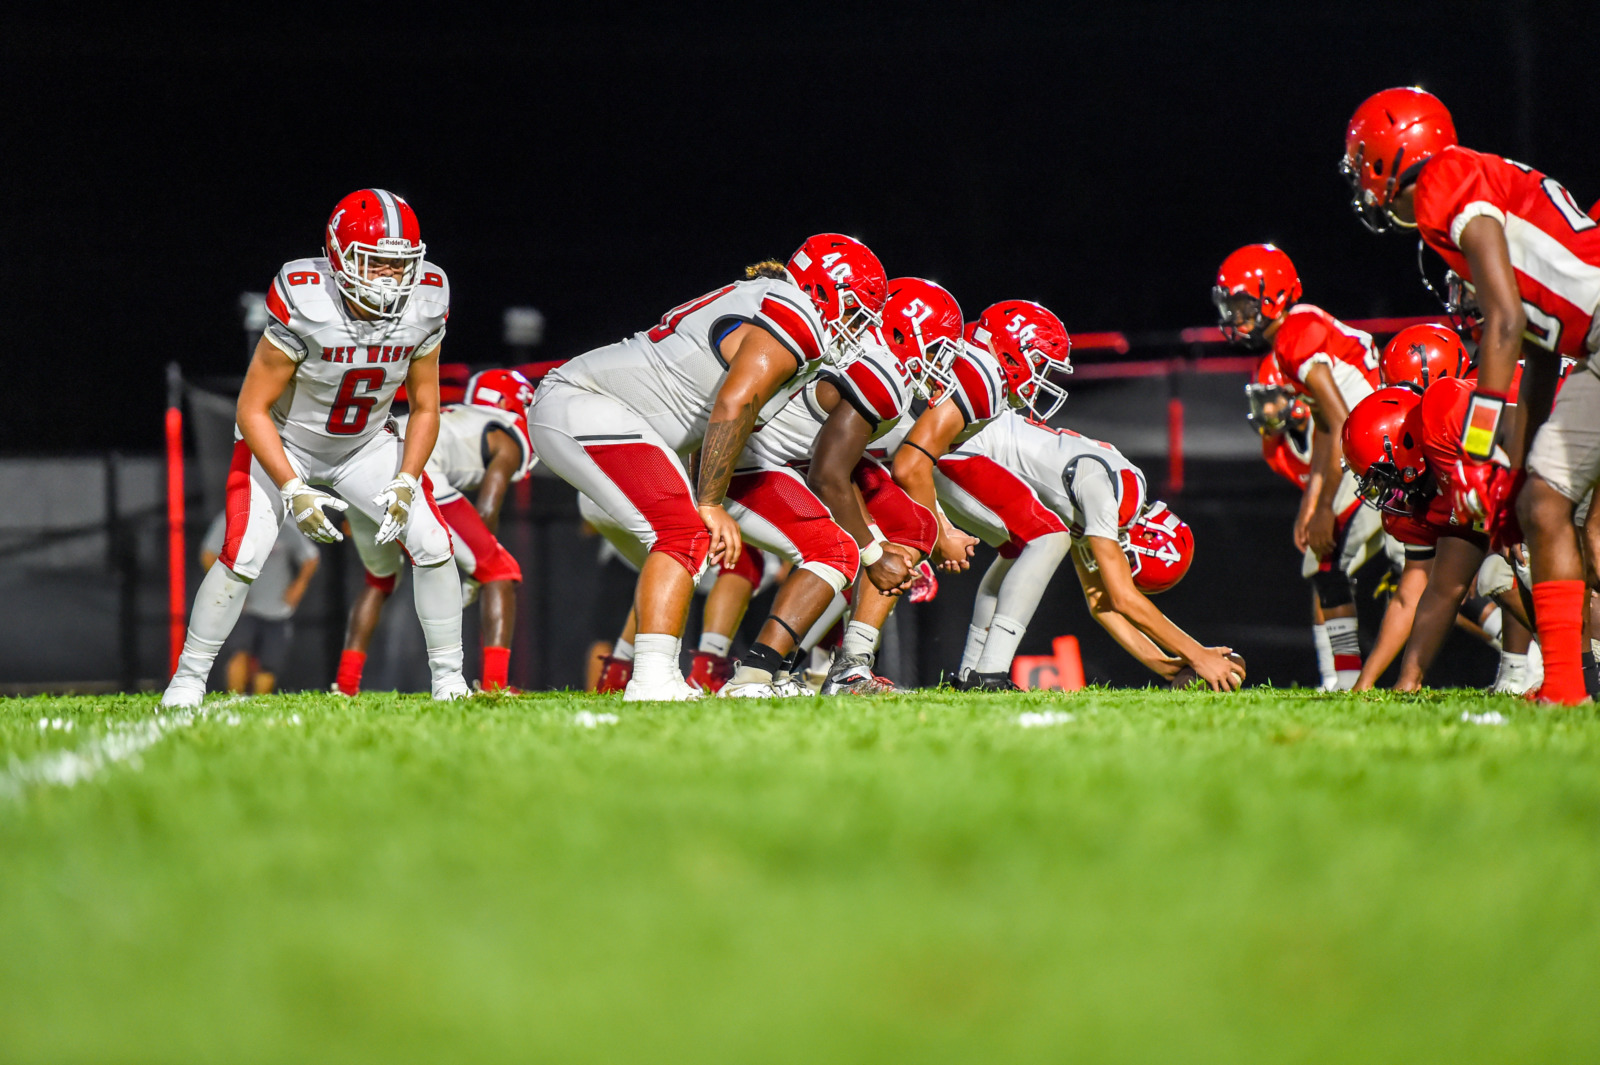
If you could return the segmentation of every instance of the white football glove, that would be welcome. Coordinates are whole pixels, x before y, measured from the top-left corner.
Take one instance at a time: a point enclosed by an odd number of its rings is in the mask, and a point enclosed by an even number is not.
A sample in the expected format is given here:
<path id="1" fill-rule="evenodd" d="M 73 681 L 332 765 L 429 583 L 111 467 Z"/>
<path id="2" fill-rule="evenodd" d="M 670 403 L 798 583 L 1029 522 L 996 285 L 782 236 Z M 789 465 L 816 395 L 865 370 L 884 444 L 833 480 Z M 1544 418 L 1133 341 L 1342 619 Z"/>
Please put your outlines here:
<path id="1" fill-rule="evenodd" d="M 381 545 L 393 541 L 402 535 L 407 526 L 414 501 L 422 494 L 418 479 L 402 471 L 374 499 L 374 503 L 386 512 L 375 538 L 375 543 Z"/>
<path id="2" fill-rule="evenodd" d="M 320 489 L 309 486 L 297 476 L 281 486 L 280 493 L 285 507 L 303 534 L 316 542 L 329 543 L 344 540 L 343 535 L 324 513 L 324 507 L 343 511 L 349 506 L 346 502 Z"/>

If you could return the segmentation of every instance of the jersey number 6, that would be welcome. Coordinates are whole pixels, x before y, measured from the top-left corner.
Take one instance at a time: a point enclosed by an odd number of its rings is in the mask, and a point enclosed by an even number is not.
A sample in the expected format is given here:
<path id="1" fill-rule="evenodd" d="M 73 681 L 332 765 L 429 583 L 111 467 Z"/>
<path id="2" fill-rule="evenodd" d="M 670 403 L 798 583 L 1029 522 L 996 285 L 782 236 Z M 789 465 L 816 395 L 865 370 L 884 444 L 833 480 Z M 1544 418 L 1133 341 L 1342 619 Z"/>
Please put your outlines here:
<path id="1" fill-rule="evenodd" d="M 366 428 L 371 410 L 377 404 L 377 397 L 368 394 L 381 388 L 387 375 L 383 369 L 363 367 L 349 370 L 344 375 L 329 413 L 326 426 L 328 433 L 336 435 L 357 435 Z"/>

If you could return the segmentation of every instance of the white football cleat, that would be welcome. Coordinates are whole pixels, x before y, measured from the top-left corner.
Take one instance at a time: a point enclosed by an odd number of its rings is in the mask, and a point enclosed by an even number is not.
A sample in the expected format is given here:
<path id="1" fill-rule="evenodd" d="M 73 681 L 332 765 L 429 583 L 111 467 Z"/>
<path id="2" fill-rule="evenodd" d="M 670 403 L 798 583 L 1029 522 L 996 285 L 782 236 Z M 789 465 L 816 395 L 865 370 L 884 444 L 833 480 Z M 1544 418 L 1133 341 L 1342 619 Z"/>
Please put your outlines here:
<path id="1" fill-rule="evenodd" d="M 719 698 L 775 698 L 780 697 L 780 693 L 772 682 L 750 681 L 736 684 L 731 682 L 724 685 L 717 694 Z"/>
<path id="2" fill-rule="evenodd" d="M 699 689 L 690 685 L 680 676 L 657 681 L 642 681 L 637 672 L 630 679 L 623 693 L 623 701 L 628 702 L 653 701 L 693 701 L 702 698 L 704 693 Z"/>
<path id="3" fill-rule="evenodd" d="M 775 679 L 772 686 L 777 697 L 791 697 L 812 696 L 817 693 L 802 681 L 796 674 L 784 672 L 778 675 Z"/>
<path id="4" fill-rule="evenodd" d="M 434 678 L 432 685 L 432 698 L 437 701 L 451 701 L 469 698 L 473 694 L 459 671 L 454 671 L 441 677 Z"/>
<path id="5" fill-rule="evenodd" d="M 165 708 L 184 709 L 191 709 L 201 706 L 205 693 L 205 688 L 187 684 L 181 684 L 175 677 L 163 694 L 160 705 Z"/>

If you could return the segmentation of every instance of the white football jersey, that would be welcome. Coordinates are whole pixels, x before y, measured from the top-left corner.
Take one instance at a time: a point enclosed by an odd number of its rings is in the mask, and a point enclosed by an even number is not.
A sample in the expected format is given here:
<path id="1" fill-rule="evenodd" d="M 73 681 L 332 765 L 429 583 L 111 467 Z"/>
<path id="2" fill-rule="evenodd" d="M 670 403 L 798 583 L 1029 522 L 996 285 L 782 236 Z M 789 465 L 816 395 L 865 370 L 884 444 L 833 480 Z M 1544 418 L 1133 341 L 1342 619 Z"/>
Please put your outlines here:
<path id="1" fill-rule="evenodd" d="M 951 447 L 956 448 L 976 434 L 1001 413 L 1009 409 L 998 360 L 986 349 L 966 342 L 962 353 L 957 356 L 952 367 L 953 390 L 940 402 L 953 402 L 963 415 L 964 425 L 954 438 Z M 903 417 L 886 431 L 874 437 L 867 453 L 882 461 L 889 461 L 915 425 L 915 418 Z"/>
<path id="2" fill-rule="evenodd" d="M 479 404 L 453 404 L 442 407 L 437 441 L 426 465 L 426 470 L 435 483 L 436 496 L 447 486 L 457 493 L 474 490 L 481 484 L 489 457 L 488 437 L 491 432 L 504 432 L 517 442 L 522 454 L 521 465 L 511 478 L 514 483 L 525 478 L 537 463 L 524 423 L 512 412 Z M 397 420 L 403 437 L 410 416 L 405 414 Z"/>
<path id="3" fill-rule="evenodd" d="M 714 400 L 728 371 L 718 347 L 730 331 L 747 322 L 768 330 L 795 358 L 796 372 L 758 414 L 757 425 L 765 424 L 816 376 L 828 341 L 820 316 L 808 296 L 788 280 L 760 278 L 732 284 L 669 311 L 656 327 L 574 358 L 551 373 L 548 378 L 617 399 L 641 417 L 674 449 L 686 455 L 700 445 Z"/>
<path id="4" fill-rule="evenodd" d="M 851 404 L 873 427 L 869 440 L 876 441 L 891 431 L 908 413 L 912 397 L 910 381 L 890 349 L 874 335 L 865 342 L 865 354 L 842 369 L 829 368 L 813 379 L 766 423 L 753 432 L 738 465 L 742 468 L 766 464 L 792 465 L 810 460 L 817 436 L 830 414 L 816 403 L 816 384 L 828 380 L 838 391 L 842 401 Z"/>
<path id="5" fill-rule="evenodd" d="M 449 302 L 448 282 L 442 270 L 426 261 L 419 265 L 420 282 L 398 320 L 364 321 L 353 316 L 335 285 L 327 258 L 293 260 L 282 267 L 273 281 L 265 301 L 271 317 L 264 336 L 298 365 L 292 379 L 270 411 L 285 443 L 310 454 L 321 456 L 348 455 L 385 427 L 396 391 L 406 378 L 411 360 L 431 354 L 444 338 Z"/>
<path id="6" fill-rule="evenodd" d="M 1110 444 L 1085 437 L 1069 430 L 1057 430 L 1032 422 L 1019 413 L 1007 409 L 950 455 L 951 459 L 983 455 L 1027 483 L 1050 509 L 1060 516 L 1075 538 L 1091 535 L 1118 540 L 1145 509 L 1147 491 L 1143 473 Z M 1091 471 L 1096 475 L 1103 469 L 1110 486 L 1096 476 L 1096 491 L 1088 492 L 1074 484 Z"/>

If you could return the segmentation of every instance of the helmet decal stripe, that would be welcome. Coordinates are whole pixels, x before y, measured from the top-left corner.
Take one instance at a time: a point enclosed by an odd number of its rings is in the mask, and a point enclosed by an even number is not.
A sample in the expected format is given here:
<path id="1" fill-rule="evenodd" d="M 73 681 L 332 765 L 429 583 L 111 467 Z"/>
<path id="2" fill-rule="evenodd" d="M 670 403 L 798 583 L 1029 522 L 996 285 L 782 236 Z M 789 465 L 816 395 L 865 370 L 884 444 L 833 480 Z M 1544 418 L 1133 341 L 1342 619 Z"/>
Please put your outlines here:
<path id="1" fill-rule="evenodd" d="M 373 188 L 373 192 L 382 207 L 386 237 L 397 238 L 404 238 L 404 231 L 399 208 L 394 195 L 386 190 Z"/>

